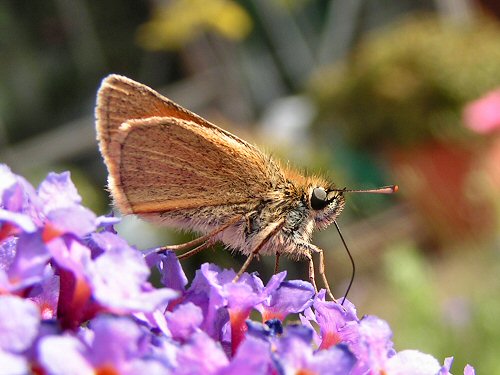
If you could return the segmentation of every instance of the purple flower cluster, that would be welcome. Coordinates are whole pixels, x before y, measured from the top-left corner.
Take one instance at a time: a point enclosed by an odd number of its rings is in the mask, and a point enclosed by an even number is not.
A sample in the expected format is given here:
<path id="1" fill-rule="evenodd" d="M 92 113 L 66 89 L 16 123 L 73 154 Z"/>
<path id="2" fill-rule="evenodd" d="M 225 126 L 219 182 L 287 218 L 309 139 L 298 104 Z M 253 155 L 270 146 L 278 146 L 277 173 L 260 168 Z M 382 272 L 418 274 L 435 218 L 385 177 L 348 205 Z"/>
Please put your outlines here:
<path id="1" fill-rule="evenodd" d="M 23 178 L 12 173 L 8 167 L 0 164 L 0 374 L 7 374 L 344 374 L 449 374 L 452 358 L 447 358 L 442 366 L 433 356 L 410 350 L 396 352 L 391 341 L 391 331 L 386 322 L 373 316 L 358 318 L 354 306 L 347 300 L 344 306 L 325 300 L 324 290 L 316 295 L 311 285 L 303 281 L 287 281 L 285 271 L 273 276 L 266 286 L 256 274 L 244 274 L 237 283 L 232 283 L 235 273 L 231 270 L 222 270 L 212 264 L 203 264 L 190 285 L 175 255 L 150 253 L 146 255 L 130 247 L 112 228 L 118 219 L 97 216 L 81 204 L 81 199 L 67 173 L 49 175 L 36 190 Z M 159 269 L 164 287 L 156 288 L 148 280 L 152 266 Z M 463 374 L 474 374 L 473 367 L 467 366 Z M 261 317 L 261 321 L 250 320 L 251 315 Z"/>

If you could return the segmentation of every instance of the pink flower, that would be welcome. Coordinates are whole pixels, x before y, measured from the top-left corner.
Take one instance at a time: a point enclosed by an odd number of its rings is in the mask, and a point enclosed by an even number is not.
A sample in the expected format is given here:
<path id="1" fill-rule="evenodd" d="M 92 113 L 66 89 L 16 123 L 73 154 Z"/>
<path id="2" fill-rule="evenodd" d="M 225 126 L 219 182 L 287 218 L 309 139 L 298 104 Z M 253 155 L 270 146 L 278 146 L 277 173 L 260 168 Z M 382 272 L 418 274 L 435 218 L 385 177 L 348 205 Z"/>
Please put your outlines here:
<path id="1" fill-rule="evenodd" d="M 486 134 L 494 132 L 496 130 L 500 130 L 500 88 L 486 94 L 480 98 L 469 103 L 465 108 L 463 114 L 465 125 L 470 129 L 479 134 Z"/>

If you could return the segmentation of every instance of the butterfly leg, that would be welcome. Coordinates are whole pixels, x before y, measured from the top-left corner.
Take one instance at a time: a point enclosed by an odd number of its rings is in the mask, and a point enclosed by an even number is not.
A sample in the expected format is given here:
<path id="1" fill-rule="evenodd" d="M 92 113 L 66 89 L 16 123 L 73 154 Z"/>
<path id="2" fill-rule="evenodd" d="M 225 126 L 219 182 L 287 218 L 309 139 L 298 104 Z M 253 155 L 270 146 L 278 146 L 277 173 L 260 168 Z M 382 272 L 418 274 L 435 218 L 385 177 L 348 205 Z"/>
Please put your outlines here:
<path id="1" fill-rule="evenodd" d="M 307 258 L 309 261 L 309 277 L 311 282 L 317 291 L 317 289 L 315 284 L 313 259 L 312 254 L 319 254 L 319 273 L 322 279 L 325 288 L 329 297 L 334 301 L 336 301 L 331 290 L 325 273 L 324 254 L 322 249 L 310 243 L 306 242 L 300 242 L 299 246 L 300 246 L 308 250 L 308 254 Z"/>
<path id="2" fill-rule="evenodd" d="M 188 258 L 206 249 L 207 248 L 211 245 L 212 245 L 212 242 L 209 238 L 208 240 L 204 242 L 200 245 L 185 253 L 178 256 L 177 258 L 180 260 Z"/>
<path id="3" fill-rule="evenodd" d="M 207 234 L 188 242 L 176 245 L 172 245 L 161 247 L 155 250 L 155 252 L 173 251 L 176 252 L 191 249 L 193 249 L 181 255 L 177 258 L 182 259 L 187 258 L 205 249 L 211 245 L 213 240 L 215 236 L 236 223 L 242 218 L 242 215 L 237 215 L 230 220 L 213 231 Z"/>
<path id="4" fill-rule="evenodd" d="M 258 235 L 260 238 L 256 239 L 253 249 L 233 280 L 235 283 L 247 269 L 253 259 L 259 252 L 262 248 L 283 226 L 284 220 L 280 220 L 269 225 L 261 231 Z"/>
<path id="5" fill-rule="evenodd" d="M 277 274 L 279 271 L 279 266 L 280 254 L 278 251 L 276 254 L 275 261 L 274 274 Z"/>
<path id="6" fill-rule="evenodd" d="M 319 268 L 319 272 L 324 284 L 328 294 L 331 299 L 336 302 L 336 300 L 333 295 L 330 288 L 329 283 L 327 279 L 325 271 L 324 254 L 323 250 L 319 248 L 317 248 L 319 255 L 319 263 L 320 261 Z"/>
<path id="7" fill-rule="evenodd" d="M 311 253 L 307 253 L 308 267 L 309 267 L 308 271 L 309 273 L 309 280 L 312 285 L 313 285 L 315 293 L 316 295 L 318 292 L 318 291 L 315 280 L 315 269 L 312 255 Z"/>
<path id="8" fill-rule="evenodd" d="M 174 252 L 186 250 L 195 246 L 197 246 L 207 242 L 213 235 L 211 233 L 197 238 L 191 241 L 176 245 L 169 245 L 161 247 L 160 247 L 154 251 L 158 252 L 158 253 L 166 251 L 172 251 Z"/>

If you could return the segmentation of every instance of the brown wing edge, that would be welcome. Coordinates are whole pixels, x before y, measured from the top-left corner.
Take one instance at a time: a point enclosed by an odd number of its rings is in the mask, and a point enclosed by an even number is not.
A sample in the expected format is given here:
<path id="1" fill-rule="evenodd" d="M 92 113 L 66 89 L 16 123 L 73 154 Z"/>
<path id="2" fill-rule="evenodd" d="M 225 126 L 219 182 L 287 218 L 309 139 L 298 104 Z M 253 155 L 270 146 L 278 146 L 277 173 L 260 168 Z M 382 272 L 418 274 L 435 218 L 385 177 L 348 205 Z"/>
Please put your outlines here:
<path id="1" fill-rule="evenodd" d="M 113 201 L 113 205 L 118 208 L 123 215 L 134 213 L 133 209 L 129 202 L 129 200 L 122 186 L 120 171 L 121 165 L 121 155 L 122 143 L 126 136 L 127 132 L 118 132 L 116 138 L 111 139 L 106 154 L 102 153 L 108 170 L 108 190 L 110 191 Z"/>

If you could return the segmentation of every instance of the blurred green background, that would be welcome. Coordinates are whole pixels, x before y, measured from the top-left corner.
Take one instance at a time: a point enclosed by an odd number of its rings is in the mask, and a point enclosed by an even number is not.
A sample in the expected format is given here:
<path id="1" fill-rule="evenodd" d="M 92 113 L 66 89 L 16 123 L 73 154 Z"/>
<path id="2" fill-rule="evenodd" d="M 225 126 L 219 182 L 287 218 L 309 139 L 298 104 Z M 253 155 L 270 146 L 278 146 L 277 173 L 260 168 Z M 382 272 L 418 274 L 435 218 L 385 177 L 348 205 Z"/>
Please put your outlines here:
<path id="1" fill-rule="evenodd" d="M 96 90 L 105 74 L 119 73 L 146 84 L 224 128 L 263 147 L 277 157 L 315 173 L 324 173 L 342 187 L 367 188 L 396 183 L 401 192 L 392 196 L 351 195 L 339 222 L 359 270 L 350 296 L 360 315 L 375 314 L 390 322 L 397 350 L 415 348 L 441 358 L 455 354 L 454 372 L 459 373 L 467 361 L 481 374 L 500 374 L 500 223 L 500 103 L 484 108 L 478 117 L 498 120 L 486 130 L 478 130 L 463 113 L 475 101 L 500 88 L 500 7 L 496 0 L 360 0 L 342 1 L 284 0 L 181 0 L 159 1 L 12 0 L 0 2 L 0 160 L 36 184 L 50 171 L 69 170 L 87 206 L 102 214 L 110 211 L 105 168 L 97 149 L 93 120 Z M 327 272 L 337 296 L 342 297 L 352 271 L 335 229 L 331 228 L 314 236 L 314 242 L 326 250 Z M 119 232 L 140 249 L 183 241 L 190 237 L 169 230 L 155 228 L 131 217 L 119 224 Z M 184 261 L 189 276 L 205 260 L 237 269 L 244 259 L 219 247 Z M 282 261 L 291 278 L 306 278 L 306 264 Z M 267 279 L 272 273 L 274 260 L 265 258 L 251 266 Z"/>

